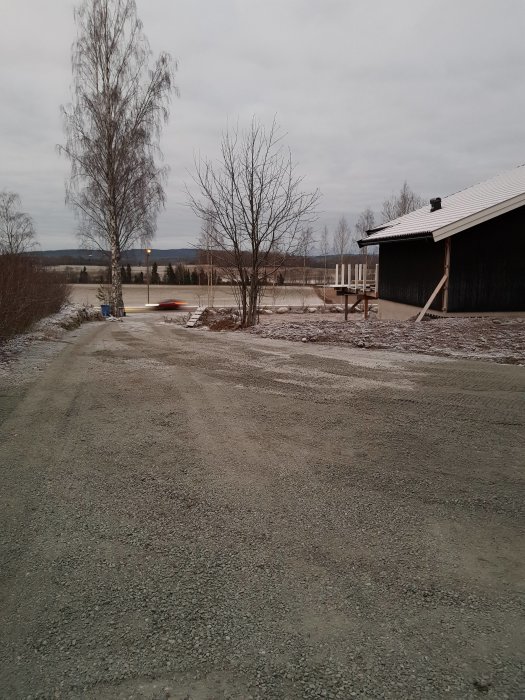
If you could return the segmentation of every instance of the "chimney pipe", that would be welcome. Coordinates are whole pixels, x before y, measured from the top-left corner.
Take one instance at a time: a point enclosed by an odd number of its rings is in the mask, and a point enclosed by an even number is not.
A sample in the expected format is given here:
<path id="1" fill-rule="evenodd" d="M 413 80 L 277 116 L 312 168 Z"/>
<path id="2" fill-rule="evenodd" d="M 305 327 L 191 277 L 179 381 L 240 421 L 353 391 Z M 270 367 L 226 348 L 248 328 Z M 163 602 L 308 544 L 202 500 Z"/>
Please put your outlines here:
<path id="1" fill-rule="evenodd" d="M 441 197 L 438 197 L 430 199 L 430 203 L 431 207 L 430 211 L 433 212 L 441 209 Z"/>

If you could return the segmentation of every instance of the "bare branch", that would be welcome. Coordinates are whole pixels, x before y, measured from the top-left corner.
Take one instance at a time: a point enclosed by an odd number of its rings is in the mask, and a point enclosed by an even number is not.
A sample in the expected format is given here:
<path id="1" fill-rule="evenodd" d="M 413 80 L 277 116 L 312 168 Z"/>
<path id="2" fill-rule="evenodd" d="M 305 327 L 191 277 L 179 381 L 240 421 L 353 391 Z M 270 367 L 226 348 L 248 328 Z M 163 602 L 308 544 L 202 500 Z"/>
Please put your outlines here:
<path id="1" fill-rule="evenodd" d="M 425 200 L 418 195 L 414 193 L 405 181 L 398 195 L 394 195 L 389 199 L 384 201 L 382 211 L 382 222 L 386 223 L 418 209 L 425 205 Z"/>
<path id="2" fill-rule="evenodd" d="M 374 213 L 370 208 L 366 208 L 359 216 L 355 226 L 356 232 L 359 239 L 366 237 L 367 231 L 373 229 L 375 225 L 375 217 Z"/>
<path id="3" fill-rule="evenodd" d="M 346 219 L 343 215 L 338 222 L 336 229 L 333 236 L 333 247 L 334 253 L 340 256 L 341 263 L 343 263 L 344 255 L 349 252 L 351 237 L 351 231 Z"/>

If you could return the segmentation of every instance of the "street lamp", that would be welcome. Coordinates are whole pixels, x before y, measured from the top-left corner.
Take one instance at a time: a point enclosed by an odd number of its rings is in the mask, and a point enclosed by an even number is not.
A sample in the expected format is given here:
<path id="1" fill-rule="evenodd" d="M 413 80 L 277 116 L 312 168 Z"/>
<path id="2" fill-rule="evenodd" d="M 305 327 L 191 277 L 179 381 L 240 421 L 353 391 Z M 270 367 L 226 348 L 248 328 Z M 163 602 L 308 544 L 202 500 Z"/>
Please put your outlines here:
<path id="1" fill-rule="evenodd" d="M 147 273 L 147 304 L 149 305 L 150 300 L 149 293 L 150 278 L 149 271 L 149 257 L 152 251 L 152 249 L 150 248 L 146 248 L 145 251 L 146 255 Z"/>

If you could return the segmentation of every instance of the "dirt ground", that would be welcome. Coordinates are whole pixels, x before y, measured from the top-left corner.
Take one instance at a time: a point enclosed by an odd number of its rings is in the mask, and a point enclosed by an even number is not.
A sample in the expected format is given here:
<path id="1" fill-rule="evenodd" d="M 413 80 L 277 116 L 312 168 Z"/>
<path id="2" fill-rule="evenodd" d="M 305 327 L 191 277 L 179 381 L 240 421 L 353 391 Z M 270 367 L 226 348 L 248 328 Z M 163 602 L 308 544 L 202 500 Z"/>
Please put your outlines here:
<path id="1" fill-rule="evenodd" d="M 119 321 L 90 323 L 61 337 L 28 345 L 0 374 L 0 698 L 184 698 L 188 699 L 377 698 L 523 698 L 524 627 L 523 623 L 524 399 L 525 377 L 523 367 L 264 338 L 249 334 L 190 331 L 152 315 L 138 314 Z"/>

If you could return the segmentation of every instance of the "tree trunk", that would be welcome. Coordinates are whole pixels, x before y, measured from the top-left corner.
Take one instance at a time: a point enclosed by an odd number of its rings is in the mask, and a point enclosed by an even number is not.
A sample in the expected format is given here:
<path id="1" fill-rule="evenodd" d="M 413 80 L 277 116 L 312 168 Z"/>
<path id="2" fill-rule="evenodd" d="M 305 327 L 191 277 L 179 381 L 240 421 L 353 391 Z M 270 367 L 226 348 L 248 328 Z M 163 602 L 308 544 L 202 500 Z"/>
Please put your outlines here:
<path id="1" fill-rule="evenodd" d="M 250 327 L 257 324 L 257 312 L 259 297 L 259 281 L 257 276 L 254 272 L 251 277 L 248 292 L 249 293 L 248 300 L 248 310 L 245 326 Z"/>
<path id="2" fill-rule="evenodd" d="M 119 316 L 121 310 L 124 306 L 122 292 L 121 263 L 121 253 L 118 238 L 115 230 L 111 232 L 111 313 L 115 316 Z"/>
<path id="3" fill-rule="evenodd" d="M 239 309 L 241 314 L 240 321 L 241 326 L 244 327 L 246 324 L 248 303 L 247 300 L 247 282 L 244 270 L 241 268 L 236 271 L 239 276 L 237 284 L 239 297 L 238 300 Z"/>
<path id="4" fill-rule="evenodd" d="M 327 259 L 325 254 L 324 259 L 324 271 L 323 292 L 323 305 L 326 306 L 326 293 L 327 273 Z"/>

